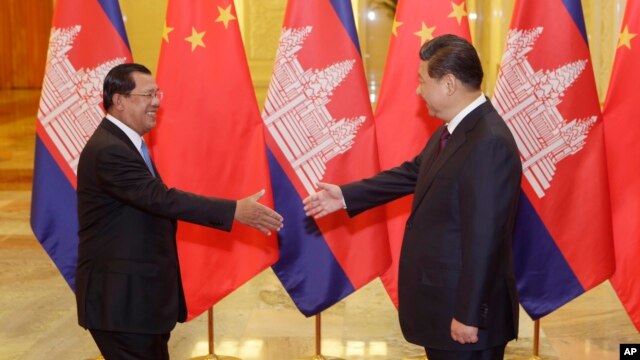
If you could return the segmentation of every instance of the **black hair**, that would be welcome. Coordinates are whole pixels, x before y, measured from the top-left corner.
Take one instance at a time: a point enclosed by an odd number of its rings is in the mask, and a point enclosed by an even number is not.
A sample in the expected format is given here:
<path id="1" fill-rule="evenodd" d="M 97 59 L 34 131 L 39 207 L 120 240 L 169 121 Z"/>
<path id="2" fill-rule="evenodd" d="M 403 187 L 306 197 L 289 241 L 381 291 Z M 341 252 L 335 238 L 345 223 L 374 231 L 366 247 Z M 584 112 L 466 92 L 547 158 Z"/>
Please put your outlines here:
<path id="1" fill-rule="evenodd" d="M 114 94 L 120 94 L 127 95 L 135 88 L 136 84 L 131 74 L 134 72 L 138 72 L 151 75 L 151 71 L 143 65 L 134 63 L 124 63 L 116 66 L 109 71 L 104 80 L 103 89 L 103 106 L 106 111 L 114 104 L 112 99 Z"/>
<path id="2" fill-rule="evenodd" d="M 450 34 L 446 34 L 435 38 L 422 45 L 419 54 L 421 60 L 428 61 L 428 72 L 430 77 L 436 79 L 440 79 L 447 74 L 451 74 L 469 88 L 476 90 L 480 89 L 483 77 L 483 71 L 478 54 L 474 47 L 464 38 Z"/>

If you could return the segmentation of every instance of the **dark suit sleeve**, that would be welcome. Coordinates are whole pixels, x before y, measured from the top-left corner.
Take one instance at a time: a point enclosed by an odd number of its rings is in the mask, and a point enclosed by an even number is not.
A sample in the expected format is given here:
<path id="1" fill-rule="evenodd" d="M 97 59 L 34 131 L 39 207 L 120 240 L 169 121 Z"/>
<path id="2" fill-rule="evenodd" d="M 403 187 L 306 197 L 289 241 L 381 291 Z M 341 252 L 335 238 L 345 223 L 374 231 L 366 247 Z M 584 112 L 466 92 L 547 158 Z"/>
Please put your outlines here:
<path id="1" fill-rule="evenodd" d="M 382 172 L 370 178 L 341 186 L 346 205 L 349 216 L 353 217 L 366 210 L 386 203 L 414 192 L 420 167 L 422 155 L 418 155 L 411 161 L 405 162 L 399 166 Z"/>
<path id="2" fill-rule="evenodd" d="M 177 219 L 229 231 L 232 226 L 235 212 L 236 202 L 224 199 L 212 198 L 201 196 L 165 186 L 161 180 L 151 175 L 144 163 L 134 156 L 138 155 L 134 153 L 129 148 L 116 143 L 112 143 L 99 152 L 94 165 L 98 183 L 102 190 L 116 199 L 146 212 L 172 219 Z"/>
<path id="3" fill-rule="evenodd" d="M 481 314 L 494 290 L 497 281 L 503 281 L 504 262 L 505 251 L 511 248 L 505 243 L 510 240 L 511 223 L 515 213 L 520 181 L 521 168 L 517 151 L 512 148 L 501 138 L 490 138 L 481 142 L 466 160 L 459 183 L 461 216 L 462 266 L 457 291 L 454 317 L 464 324 L 482 327 L 485 315 Z"/>

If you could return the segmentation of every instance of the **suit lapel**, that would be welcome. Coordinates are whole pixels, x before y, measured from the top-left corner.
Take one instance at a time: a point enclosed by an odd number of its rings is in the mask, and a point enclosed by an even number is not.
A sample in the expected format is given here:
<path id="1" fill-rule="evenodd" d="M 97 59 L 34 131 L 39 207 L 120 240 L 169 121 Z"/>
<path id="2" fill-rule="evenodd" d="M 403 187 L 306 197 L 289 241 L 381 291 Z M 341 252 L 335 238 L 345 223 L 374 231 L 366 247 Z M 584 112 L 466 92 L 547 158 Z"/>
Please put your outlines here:
<path id="1" fill-rule="evenodd" d="M 100 127 L 107 131 L 121 140 L 134 152 L 145 165 L 146 168 L 146 163 L 143 158 L 139 151 L 132 142 L 126 134 L 116 125 L 109 120 L 104 117 L 101 123 Z M 152 165 L 156 176 L 160 181 L 161 179 L 160 175 L 156 166 L 151 158 Z"/>
<path id="2" fill-rule="evenodd" d="M 466 140 L 466 134 L 461 131 L 458 133 L 459 128 L 453 133 L 457 136 L 452 135 L 447 144 L 440 154 L 437 154 L 438 146 L 436 145 L 434 150 L 429 155 L 429 160 L 425 163 L 426 166 L 421 168 L 412 208 L 412 213 L 421 203 L 443 165 L 447 162 L 464 143 Z M 434 133 L 433 137 L 439 140 L 441 132 L 444 131 L 444 126 L 438 132 Z M 435 143 L 438 144 L 437 140 Z"/>
<path id="3" fill-rule="evenodd" d="M 432 136 L 434 146 L 429 149 L 425 153 L 426 160 L 421 167 L 412 208 L 412 215 L 421 203 L 440 170 L 466 142 L 468 137 L 467 133 L 473 130 L 478 121 L 493 109 L 488 99 L 486 102 L 476 108 L 463 119 L 449 139 L 441 154 L 437 154 L 439 138 L 446 125 L 441 126 Z"/>

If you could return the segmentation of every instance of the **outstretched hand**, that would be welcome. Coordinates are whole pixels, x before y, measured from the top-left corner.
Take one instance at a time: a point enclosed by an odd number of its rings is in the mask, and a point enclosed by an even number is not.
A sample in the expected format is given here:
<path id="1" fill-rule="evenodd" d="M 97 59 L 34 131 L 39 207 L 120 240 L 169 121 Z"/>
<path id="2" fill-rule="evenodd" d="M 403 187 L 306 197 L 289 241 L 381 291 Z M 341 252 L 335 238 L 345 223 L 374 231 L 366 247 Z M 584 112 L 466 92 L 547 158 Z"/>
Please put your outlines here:
<path id="1" fill-rule="evenodd" d="M 307 216 L 312 216 L 317 219 L 343 208 L 344 204 L 344 198 L 341 190 L 339 186 L 332 184 L 319 182 L 317 185 L 321 190 L 309 196 L 303 200 L 304 209 Z"/>
<path id="2" fill-rule="evenodd" d="M 237 201 L 236 209 L 234 218 L 241 223 L 256 228 L 266 234 L 271 236 L 271 230 L 279 231 L 283 225 L 283 218 L 280 214 L 264 205 L 257 202 L 266 192 L 263 188 L 261 191 L 246 198 L 241 199 Z"/>

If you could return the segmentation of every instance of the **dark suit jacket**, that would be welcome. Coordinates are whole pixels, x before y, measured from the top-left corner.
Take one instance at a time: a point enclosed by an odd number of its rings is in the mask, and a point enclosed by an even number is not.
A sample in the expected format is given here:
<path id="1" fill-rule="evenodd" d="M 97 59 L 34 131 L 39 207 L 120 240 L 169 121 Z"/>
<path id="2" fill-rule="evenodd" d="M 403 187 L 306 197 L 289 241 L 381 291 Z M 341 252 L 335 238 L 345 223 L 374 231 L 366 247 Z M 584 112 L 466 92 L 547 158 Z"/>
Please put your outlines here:
<path id="1" fill-rule="evenodd" d="M 79 232 L 79 249 L 76 276 L 76 295 L 79 324 L 85 328 L 112 331 L 156 334 L 169 332 L 178 321 L 185 321 L 186 310 L 175 241 L 176 219 L 183 220 L 228 231 L 231 229 L 236 206 L 234 201 L 209 198 L 166 187 L 160 178 L 152 175 L 139 152 L 127 136 L 111 121 L 104 119 L 81 152 L 78 168 L 77 182 Z"/>
<path id="2" fill-rule="evenodd" d="M 406 224 L 399 265 L 399 314 L 402 331 L 408 341 L 430 348 L 446 350 L 469 350 L 482 349 L 505 343 L 517 336 L 518 322 L 518 302 L 512 263 L 512 235 L 521 179 L 521 164 L 518 149 L 508 128 L 488 100 L 465 117 L 453 133 L 442 153 L 436 155 L 443 126 L 436 131 L 423 150 L 414 160 L 365 180 L 341 187 L 351 217 L 365 210 L 411 193 L 415 194 L 411 213 Z M 463 345 L 451 340 L 450 329 L 452 317 L 465 324 L 479 327 L 479 343 Z"/>

